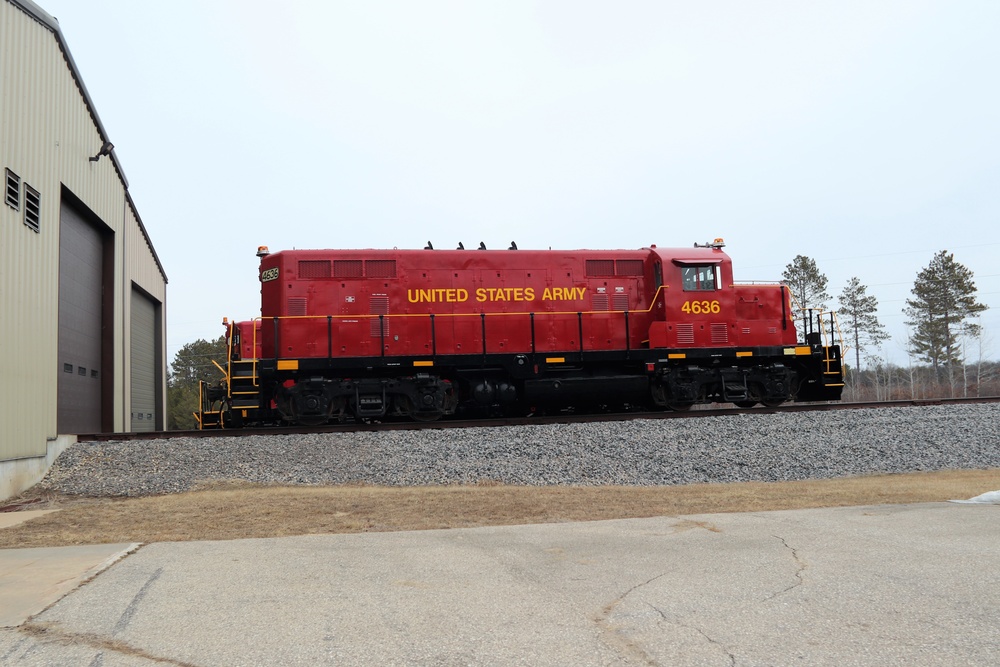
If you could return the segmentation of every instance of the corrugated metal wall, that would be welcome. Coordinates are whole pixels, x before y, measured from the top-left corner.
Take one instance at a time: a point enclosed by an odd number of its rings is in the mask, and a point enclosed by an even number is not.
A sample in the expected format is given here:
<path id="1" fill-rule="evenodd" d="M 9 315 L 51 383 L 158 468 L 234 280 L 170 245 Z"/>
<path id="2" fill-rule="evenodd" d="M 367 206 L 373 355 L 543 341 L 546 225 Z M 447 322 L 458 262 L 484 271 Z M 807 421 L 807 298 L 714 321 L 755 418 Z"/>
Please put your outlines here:
<path id="1" fill-rule="evenodd" d="M 59 213 L 64 197 L 84 207 L 113 231 L 113 285 L 105 285 L 107 297 L 114 299 L 113 393 L 113 426 L 116 432 L 129 429 L 129 304 L 134 283 L 161 304 L 165 303 L 165 281 L 127 192 L 123 177 L 110 157 L 90 162 L 103 143 L 99 120 L 89 107 L 49 17 L 35 18 L 11 0 L 0 0 L 0 43 L 4 52 L 0 62 L 0 176 L 9 168 L 22 179 L 20 211 L 0 202 L 0 435 L 0 461 L 45 455 L 47 439 L 57 436 L 56 403 L 59 363 L 57 357 L 58 311 Z M 23 184 L 40 192 L 39 232 L 24 226 Z M 161 375 L 166 360 L 159 359 Z"/>

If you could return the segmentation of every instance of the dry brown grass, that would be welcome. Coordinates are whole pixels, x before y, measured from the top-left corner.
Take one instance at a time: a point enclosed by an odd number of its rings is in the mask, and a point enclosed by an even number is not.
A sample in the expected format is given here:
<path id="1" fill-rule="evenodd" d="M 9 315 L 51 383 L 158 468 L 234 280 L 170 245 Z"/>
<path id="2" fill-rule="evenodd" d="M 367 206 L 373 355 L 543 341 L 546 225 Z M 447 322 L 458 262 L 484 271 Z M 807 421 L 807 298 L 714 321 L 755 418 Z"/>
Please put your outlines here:
<path id="1" fill-rule="evenodd" d="M 0 548 L 8 548 L 103 543 L 232 539 L 329 533 L 410 530 L 630 518 L 722 512 L 740 512 L 842 506 L 926 502 L 968 498 L 1000 488 L 1000 469 L 951 471 L 776 483 L 705 484 L 669 487 L 515 487 L 498 485 L 394 488 L 359 486 L 319 487 L 268 487 L 239 484 L 214 484 L 189 493 L 132 499 L 79 499 L 52 497 L 31 509 L 59 508 L 54 512 L 0 532 Z"/>

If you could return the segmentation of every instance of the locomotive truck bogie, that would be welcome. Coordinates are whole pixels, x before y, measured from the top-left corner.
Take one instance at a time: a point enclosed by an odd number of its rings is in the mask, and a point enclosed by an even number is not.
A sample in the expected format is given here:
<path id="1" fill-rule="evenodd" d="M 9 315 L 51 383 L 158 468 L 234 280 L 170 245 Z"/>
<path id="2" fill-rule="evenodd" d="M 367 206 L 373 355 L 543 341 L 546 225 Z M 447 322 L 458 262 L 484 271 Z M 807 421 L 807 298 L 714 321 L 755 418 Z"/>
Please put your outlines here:
<path id="1" fill-rule="evenodd" d="M 284 421 L 308 425 L 319 425 L 334 421 L 342 421 L 348 417 L 356 419 L 379 419 L 387 417 L 402 417 L 422 421 L 431 421 L 454 413 L 457 406 L 457 398 L 452 381 L 425 374 L 403 377 L 339 378 L 316 377 L 286 381 L 277 388 L 275 395 L 277 409 Z"/>

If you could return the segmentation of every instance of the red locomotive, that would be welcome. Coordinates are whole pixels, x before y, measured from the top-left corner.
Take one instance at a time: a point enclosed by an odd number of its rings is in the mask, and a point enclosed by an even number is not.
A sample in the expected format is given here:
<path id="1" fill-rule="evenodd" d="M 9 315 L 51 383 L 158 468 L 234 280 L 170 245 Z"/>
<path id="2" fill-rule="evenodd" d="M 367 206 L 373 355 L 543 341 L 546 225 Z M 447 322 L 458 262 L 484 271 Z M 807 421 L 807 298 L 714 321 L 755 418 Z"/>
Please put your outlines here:
<path id="1" fill-rule="evenodd" d="M 274 421 L 314 425 L 349 418 L 400 417 L 428 421 L 467 410 L 489 414 L 526 412 L 535 409 L 591 409 L 622 406 L 686 409 L 697 403 L 730 402 L 742 407 L 798 401 L 839 400 L 844 383 L 840 347 L 825 339 L 835 327 L 817 314 L 808 316 L 806 342 L 798 343 L 789 291 L 780 284 L 734 284 L 731 260 L 719 238 L 713 243 L 682 249 L 540 251 L 504 250 L 385 250 L 297 250 L 272 253 L 260 248 L 261 318 L 229 326 L 230 353 L 224 382 L 205 391 L 217 405 L 205 405 L 198 416 L 203 427 Z"/>

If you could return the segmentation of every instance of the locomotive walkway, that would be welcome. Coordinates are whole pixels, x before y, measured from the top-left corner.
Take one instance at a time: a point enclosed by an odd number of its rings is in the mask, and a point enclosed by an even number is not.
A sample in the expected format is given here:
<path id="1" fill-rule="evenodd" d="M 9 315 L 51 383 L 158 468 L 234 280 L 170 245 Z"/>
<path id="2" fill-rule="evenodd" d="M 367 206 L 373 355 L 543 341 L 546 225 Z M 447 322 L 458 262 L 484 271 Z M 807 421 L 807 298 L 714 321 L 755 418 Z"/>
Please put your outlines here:
<path id="1" fill-rule="evenodd" d="M 999 505 L 933 503 L 925 504 L 706 515 L 584 523 L 226 541 L 150 544 L 126 555 L 55 603 L 41 594 L 50 583 L 79 576 L 129 550 L 129 545 L 104 545 L 85 562 L 42 568 L 79 553 L 76 547 L 32 551 L 36 564 L 25 563 L 23 550 L 0 550 L 0 597 L 6 610 L 12 585 L 35 585 L 35 605 L 0 631 L 0 665 L 313 665 L 317 664 L 620 665 L 994 665 L 1000 644 L 996 605 L 1000 591 L 994 552 L 1000 540 Z"/>

